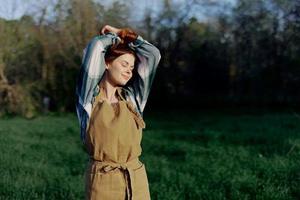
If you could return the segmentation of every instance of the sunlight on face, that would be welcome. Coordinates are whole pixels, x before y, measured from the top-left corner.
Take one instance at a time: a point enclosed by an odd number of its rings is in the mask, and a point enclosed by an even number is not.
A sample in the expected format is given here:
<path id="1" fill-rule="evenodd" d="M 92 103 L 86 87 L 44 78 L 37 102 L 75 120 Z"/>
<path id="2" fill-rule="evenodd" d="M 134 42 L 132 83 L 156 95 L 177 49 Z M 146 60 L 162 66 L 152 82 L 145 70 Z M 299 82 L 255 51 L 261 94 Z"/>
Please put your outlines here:
<path id="1" fill-rule="evenodd" d="M 110 80 L 114 83 L 118 85 L 124 85 L 130 80 L 132 76 L 132 72 L 134 68 L 134 64 L 135 58 L 132 54 L 127 54 L 124 54 L 116 58 L 113 62 L 108 64 L 108 76 Z"/>

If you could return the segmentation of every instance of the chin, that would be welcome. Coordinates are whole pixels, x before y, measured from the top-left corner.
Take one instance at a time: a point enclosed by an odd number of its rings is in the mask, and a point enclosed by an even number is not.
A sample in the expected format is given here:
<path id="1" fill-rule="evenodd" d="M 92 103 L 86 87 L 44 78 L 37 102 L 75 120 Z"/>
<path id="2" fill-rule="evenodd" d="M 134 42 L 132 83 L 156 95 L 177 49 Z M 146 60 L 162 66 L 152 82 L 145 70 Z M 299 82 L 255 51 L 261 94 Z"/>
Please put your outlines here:
<path id="1" fill-rule="evenodd" d="M 121 86 L 125 86 L 127 82 L 128 81 L 123 81 L 125 82 L 119 82 L 118 85 Z"/>
<path id="2" fill-rule="evenodd" d="M 127 84 L 129 80 L 121 80 L 119 83 L 123 85 L 126 85 Z"/>

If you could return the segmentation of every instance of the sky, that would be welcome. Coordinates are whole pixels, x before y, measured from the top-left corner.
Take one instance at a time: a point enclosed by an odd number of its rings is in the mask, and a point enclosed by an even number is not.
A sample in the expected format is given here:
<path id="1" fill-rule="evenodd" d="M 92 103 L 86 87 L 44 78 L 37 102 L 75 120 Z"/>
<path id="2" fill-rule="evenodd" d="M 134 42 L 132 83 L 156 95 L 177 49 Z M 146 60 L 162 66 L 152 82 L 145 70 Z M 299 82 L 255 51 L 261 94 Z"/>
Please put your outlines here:
<path id="1" fill-rule="evenodd" d="M 46 2 L 50 1 L 54 2 L 57 0 L 0 0 L 0 17 L 8 19 L 17 19 L 24 15 L 28 11 L 33 11 L 37 10 L 42 7 Z M 128 0 L 125 2 L 131 2 L 132 7 L 136 7 L 134 15 L 135 19 L 139 19 L 143 16 L 145 9 L 150 9 L 154 13 L 160 10 L 160 9 L 163 4 L 163 0 Z M 200 20 L 204 20 L 210 14 L 198 7 L 196 7 L 191 9 L 190 15 L 196 16 Z M 210 0 L 211 2 L 215 1 L 219 2 L 228 3 L 234 6 L 235 0 Z M 99 1 L 105 5 L 111 4 L 115 0 L 95 0 Z M 186 0 L 173 0 L 174 4 L 183 2 Z M 215 12 L 213 9 L 208 12 Z M 126 1 L 122 0 L 119 2 Z"/>

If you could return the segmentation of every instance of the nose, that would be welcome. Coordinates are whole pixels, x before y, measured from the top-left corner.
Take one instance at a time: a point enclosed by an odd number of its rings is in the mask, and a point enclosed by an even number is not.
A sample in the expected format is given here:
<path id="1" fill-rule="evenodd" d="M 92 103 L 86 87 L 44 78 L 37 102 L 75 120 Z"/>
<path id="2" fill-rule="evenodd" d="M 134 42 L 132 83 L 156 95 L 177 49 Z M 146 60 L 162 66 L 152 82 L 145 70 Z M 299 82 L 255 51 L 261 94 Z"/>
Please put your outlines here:
<path id="1" fill-rule="evenodd" d="M 132 72 L 130 68 L 127 68 L 126 71 L 127 74 L 130 75 L 131 75 Z"/>

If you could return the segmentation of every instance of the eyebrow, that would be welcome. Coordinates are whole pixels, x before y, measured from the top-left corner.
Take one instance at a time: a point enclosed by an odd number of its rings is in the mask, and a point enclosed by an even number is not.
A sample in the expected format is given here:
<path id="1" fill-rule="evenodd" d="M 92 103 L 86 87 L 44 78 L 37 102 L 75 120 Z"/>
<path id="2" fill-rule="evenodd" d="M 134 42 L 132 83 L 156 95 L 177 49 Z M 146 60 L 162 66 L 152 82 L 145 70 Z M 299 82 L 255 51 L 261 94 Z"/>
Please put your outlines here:
<path id="1" fill-rule="evenodd" d="M 128 66 L 129 64 L 126 60 L 122 60 L 124 63 L 125 61 Z M 130 66 L 133 67 L 135 66 Z"/>

